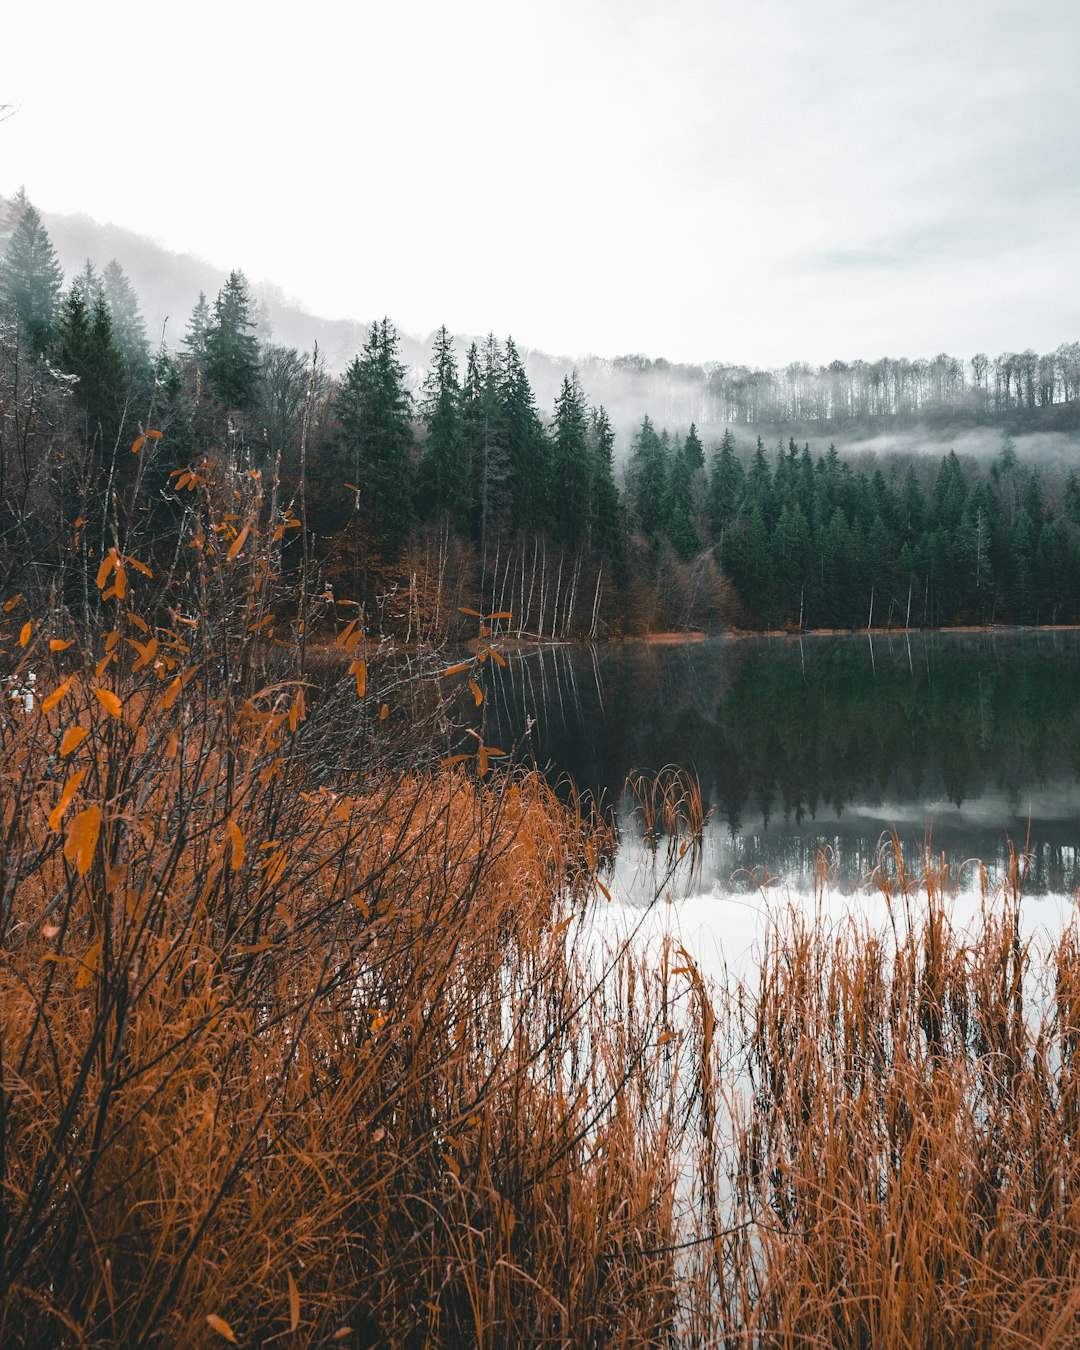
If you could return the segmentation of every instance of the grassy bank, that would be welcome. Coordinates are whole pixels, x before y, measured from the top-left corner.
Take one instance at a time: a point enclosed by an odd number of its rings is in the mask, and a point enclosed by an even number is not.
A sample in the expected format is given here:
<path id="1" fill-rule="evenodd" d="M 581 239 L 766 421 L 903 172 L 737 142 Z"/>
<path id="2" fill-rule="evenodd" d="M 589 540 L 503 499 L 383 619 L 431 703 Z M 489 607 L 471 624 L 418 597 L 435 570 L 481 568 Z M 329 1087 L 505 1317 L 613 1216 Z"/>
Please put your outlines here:
<path id="1" fill-rule="evenodd" d="M 16 1346 L 391 1345 L 1056 1345 L 1080 1334 L 1076 1130 L 1080 1120 L 1080 943 L 1074 926 L 1038 954 L 1019 941 L 1018 890 L 990 897 L 977 933 L 950 929 L 947 877 L 881 874 L 891 922 L 880 931 L 793 915 L 775 927 L 756 978 L 716 990 L 681 949 L 622 942 L 599 961 L 588 906 L 602 904 L 606 827 L 556 798 L 537 774 L 496 769 L 507 758 L 482 738 L 488 646 L 447 670 L 434 654 L 380 658 L 350 622 L 313 667 L 299 624 L 272 603 L 273 534 L 233 517 L 205 531 L 192 569 L 160 578 L 117 551 L 100 565 L 95 602 L 77 620 L 61 606 L 14 601 L 3 614 L 5 705 L 0 752 L 0 1343 Z M 681 781 L 637 792 L 658 833 L 699 829 L 699 802 Z M 471 729 L 472 751 L 448 753 Z"/>

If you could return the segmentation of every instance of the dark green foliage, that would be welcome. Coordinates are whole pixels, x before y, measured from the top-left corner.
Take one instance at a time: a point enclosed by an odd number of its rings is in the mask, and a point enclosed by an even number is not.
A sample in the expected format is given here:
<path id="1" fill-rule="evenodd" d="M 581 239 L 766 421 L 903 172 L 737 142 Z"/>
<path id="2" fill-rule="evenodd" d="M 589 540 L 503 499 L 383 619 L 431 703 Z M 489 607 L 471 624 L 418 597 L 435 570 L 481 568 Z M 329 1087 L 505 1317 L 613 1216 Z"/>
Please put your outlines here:
<path id="1" fill-rule="evenodd" d="M 469 466 L 462 406 L 462 397 L 452 339 L 444 325 L 437 334 L 430 368 L 423 387 L 420 411 L 426 432 L 423 457 L 419 466 L 418 503 L 421 514 L 427 517 L 443 512 L 448 514 L 455 529 L 463 531 L 468 528 L 469 500 Z"/>
<path id="2" fill-rule="evenodd" d="M 595 547 L 606 553 L 620 573 L 625 565 L 625 546 L 622 513 L 613 471 L 614 435 L 606 410 L 602 407 L 593 407 L 589 415 L 589 441 L 592 469 L 591 533 Z"/>
<path id="3" fill-rule="evenodd" d="M 124 357 L 131 375 L 146 378 L 151 368 L 145 325 L 134 289 L 119 263 L 113 258 L 103 272 L 101 286 L 111 319 L 115 340 Z"/>
<path id="4" fill-rule="evenodd" d="M 554 499 L 554 522 L 557 537 L 573 548 L 584 542 L 590 518 L 590 470 L 585 396 L 575 374 L 572 378 L 564 377 L 560 393 L 556 400 L 551 436 L 554 480 L 557 486 Z"/>
<path id="5" fill-rule="evenodd" d="M 691 522 L 694 501 L 693 490 L 693 471 L 687 455 L 680 451 L 670 457 L 663 501 L 666 534 L 681 557 L 688 558 L 701 549 L 701 541 Z"/>
<path id="6" fill-rule="evenodd" d="M 184 342 L 184 352 L 197 364 L 201 366 L 205 362 L 207 337 L 211 322 L 210 309 L 205 293 L 201 291 L 192 312 Z"/>
<path id="7" fill-rule="evenodd" d="M 35 208 L 27 202 L 18 217 L 0 263 L 0 296 L 16 317 L 32 351 L 42 354 L 51 342 L 59 308 L 63 273 L 50 239 Z"/>
<path id="8" fill-rule="evenodd" d="M 399 358 L 399 342 L 395 328 L 386 317 L 373 325 L 362 352 L 349 364 L 341 383 L 336 402 L 345 460 L 360 491 L 361 510 L 379 549 L 388 555 L 399 549 L 413 520 L 411 399 L 405 384 L 405 367 Z"/>
<path id="9" fill-rule="evenodd" d="M 536 407 L 534 395 L 518 350 L 512 338 L 508 338 L 505 345 L 499 389 L 500 416 L 499 422 L 507 459 L 513 522 L 516 527 L 531 532 L 547 530 L 553 525 L 552 447 Z"/>
<path id="10" fill-rule="evenodd" d="M 251 306 L 246 280 L 241 272 L 233 271 L 215 300 L 213 312 L 205 331 L 204 361 L 206 378 L 217 395 L 227 407 L 243 410 L 251 406 L 256 396 L 259 373 L 259 351 L 250 312 Z"/>
<path id="11" fill-rule="evenodd" d="M 627 483 L 631 506 L 644 533 L 651 537 L 662 528 L 664 521 L 664 499 L 667 482 L 667 464 L 663 444 L 647 414 L 633 441 L 628 468 Z"/>
<path id="12" fill-rule="evenodd" d="M 682 448 L 684 457 L 693 473 L 704 468 L 704 449 L 695 424 L 692 422 Z"/>

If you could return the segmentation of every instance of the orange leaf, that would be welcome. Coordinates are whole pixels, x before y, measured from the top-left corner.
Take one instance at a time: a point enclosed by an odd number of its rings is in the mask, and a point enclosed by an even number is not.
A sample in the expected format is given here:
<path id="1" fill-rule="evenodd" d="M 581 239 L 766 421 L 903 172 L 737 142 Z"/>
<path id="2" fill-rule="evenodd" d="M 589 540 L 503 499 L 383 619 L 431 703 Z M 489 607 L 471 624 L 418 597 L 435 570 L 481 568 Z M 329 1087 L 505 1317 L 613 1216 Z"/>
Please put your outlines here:
<path id="1" fill-rule="evenodd" d="M 384 721 L 388 719 L 389 713 L 388 705 L 382 704 L 380 711 L 380 720 Z"/>
<path id="2" fill-rule="evenodd" d="M 357 689 L 357 694 L 360 699 L 364 699 L 366 688 L 366 661 L 362 658 L 353 662 L 349 667 L 350 673 L 355 674 Z"/>
<path id="3" fill-rule="evenodd" d="M 88 987 L 95 976 L 100 972 L 102 965 L 103 944 L 101 938 L 87 950 L 85 955 L 79 963 L 79 968 L 75 983 L 76 988 L 81 989 Z"/>
<path id="4" fill-rule="evenodd" d="M 60 745 L 60 757 L 65 757 L 77 749 L 88 734 L 87 730 L 79 726 L 73 726 L 66 731 Z"/>
<path id="5" fill-rule="evenodd" d="M 237 535 L 230 546 L 226 555 L 226 561 L 233 561 L 242 549 L 250 530 L 250 525 L 245 525 Z"/>
<path id="6" fill-rule="evenodd" d="M 228 1322 L 216 1314 L 208 1314 L 206 1318 L 207 1323 L 212 1329 L 229 1342 L 235 1345 L 237 1342 L 232 1329 Z"/>
<path id="7" fill-rule="evenodd" d="M 141 435 L 133 442 L 131 449 L 132 454 L 137 453 L 144 447 L 146 439 L 146 435 Z"/>
<path id="8" fill-rule="evenodd" d="M 9 599 L 4 603 L 3 609 L 5 613 L 9 612 L 18 604 L 22 597 L 21 594 L 17 594 Z"/>
<path id="9" fill-rule="evenodd" d="M 164 694 L 163 703 L 164 707 L 169 710 L 181 691 L 182 685 L 181 677 L 176 676 L 171 682 Z"/>
<path id="10" fill-rule="evenodd" d="M 70 804 L 87 770 L 83 769 L 76 772 L 66 783 L 62 791 L 60 798 L 48 817 L 48 823 L 51 830 L 59 830 L 60 823 Z"/>
<path id="11" fill-rule="evenodd" d="M 50 652 L 59 652 L 65 650 L 73 645 L 74 640 L 63 640 L 54 638 L 50 640 L 49 645 Z"/>
<path id="12" fill-rule="evenodd" d="M 75 676 L 71 676 L 59 686 L 43 700 L 41 705 L 42 711 L 47 713 L 61 701 L 69 691 Z"/>
<path id="13" fill-rule="evenodd" d="M 83 875 L 89 870 L 100 831 L 101 819 L 100 807 L 96 803 L 75 816 L 69 826 L 64 848 L 64 854 L 68 861 L 75 863 L 78 874 Z"/>
<path id="14" fill-rule="evenodd" d="M 227 828 L 227 833 L 231 843 L 230 867 L 234 872 L 240 870 L 243 864 L 245 856 L 245 841 L 244 836 L 239 827 L 234 821 L 229 821 Z"/>
<path id="15" fill-rule="evenodd" d="M 139 616 L 131 612 L 127 612 L 127 618 L 146 635 L 149 631 L 147 623 Z"/>
<path id="16" fill-rule="evenodd" d="M 476 681 L 469 679 L 469 688 L 473 695 L 476 707 L 479 707 L 483 700 L 483 695 L 479 686 Z"/>
<path id="17" fill-rule="evenodd" d="M 493 659 L 501 666 L 505 668 L 507 667 L 507 662 L 499 653 L 489 646 L 486 649 Z"/>
<path id="18" fill-rule="evenodd" d="M 306 719 L 304 691 L 301 687 L 297 692 L 296 698 L 290 710 L 288 719 L 291 732 L 295 733 L 299 723 Z"/>
<path id="19" fill-rule="evenodd" d="M 459 607 L 459 611 L 461 613 L 479 618 L 483 617 L 477 610 L 466 607 Z"/>
<path id="20" fill-rule="evenodd" d="M 290 1313 L 290 1331 L 294 1332 L 298 1329 L 300 1317 L 300 1299 L 298 1287 L 291 1272 L 287 1272 Z"/>
<path id="21" fill-rule="evenodd" d="M 470 668 L 471 663 L 467 662 L 453 664 L 446 668 L 442 673 L 443 678 L 466 671 Z"/>
<path id="22" fill-rule="evenodd" d="M 501 611 L 490 614 L 487 617 L 489 621 L 498 620 L 506 620 L 508 621 L 512 619 L 512 612 L 508 611 Z"/>
<path id="23" fill-rule="evenodd" d="M 112 569 L 117 563 L 117 557 L 115 549 L 111 549 L 101 562 L 96 578 L 96 584 L 100 590 L 104 590 L 109 575 Z"/>
<path id="24" fill-rule="evenodd" d="M 150 429 L 145 433 L 147 438 L 158 440 L 163 437 L 163 432 L 160 430 Z"/>
<path id="25" fill-rule="evenodd" d="M 22 627 L 18 641 L 19 648 L 25 648 L 29 641 L 32 630 L 32 622 L 28 620 Z"/>
<path id="26" fill-rule="evenodd" d="M 103 689 L 93 689 L 95 695 L 107 713 L 114 718 L 120 718 L 122 714 L 122 704 L 120 699 L 111 691 Z"/>

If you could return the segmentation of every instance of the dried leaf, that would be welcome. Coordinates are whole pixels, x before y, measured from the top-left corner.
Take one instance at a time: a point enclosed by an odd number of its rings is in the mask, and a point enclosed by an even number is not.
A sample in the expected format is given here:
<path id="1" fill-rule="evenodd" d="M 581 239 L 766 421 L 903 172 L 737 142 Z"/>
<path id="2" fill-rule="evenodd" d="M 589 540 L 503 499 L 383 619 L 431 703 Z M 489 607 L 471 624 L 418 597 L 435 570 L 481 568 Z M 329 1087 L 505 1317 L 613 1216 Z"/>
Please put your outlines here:
<path id="1" fill-rule="evenodd" d="M 73 726 L 66 731 L 60 745 L 60 757 L 66 757 L 79 747 L 88 734 L 87 730 L 79 726 Z"/>
<path id="2" fill-rule="evenodd" d="M 387 704 L 383 704 L 380 709 L 379 717 L 381 721 L 387 720 L 389 716 L 389 709 Z"/>
<path id="3" fill-rule="evenodd" d="M 469 688 L 473 695 L 476 707 L 479 707 L 483 700 L 483 694 L 479 686 L 476 681 L 469 679 Z"/>
<path id="4" fill-rule="evenodd" d="M 209 1327 L 232 1344 L 237 1344 L 235 1336 L 229 1323 L 219 1316 L 215 1314 L 208 1314 L 206 1320 Z"/>
<path id="5" fill-rule="evenodd" d="M 295 733 L 299 724 L 306 718 L 305 698 L 303 687 L 298 689 L 296 697 L 289 713 L 288 719 L 290 731 Z"/>
<path id="6" fill-rule="evenodd" d="M 21 593 L 8 599 L 4 604 L 3 609 L 5 613 L 10 612 L 19 602 L 22 598 Z"/>
<path id="7" fill-rule="evenodd" d="M 245 857 L 245 842 L 244 835 L 235 821 L 230 820 L 227 827 L 227 833 L 231 844 L 230 863 L 232 872 L 238 871 L 243 865 Z"/>
<path id="8" fill-rule="evenodd" d="M 349 668 L 351 674 L 355 674 L 358 698 L 363 699 L 366 691 L 366 661 L 362 658 L 352 662 Z"/>
<path id="9" fill-rule="evenodd" d="M 100 973 L 102 966 L 103 944 L 102 939 L 98 939 L 87 951 L 79 963 L 79 968 L 75 982 L 76 988 L 81 989 L 87 988 L 92 982 L 95 976 Z"/>
<path id="10" fill-rule="evenodd" d="M 131 453 L 137 453 L 144 447 L 146 440 L 146 435 L 139 435 L 133 443 L 131 449 Z"/>
<path id="11" fill-rule="evenodd" d="M 114 718 L 122 718 L 122 704 L 117 695 L 106 689 L 95 688 L 93 692 L 107 713 Z"/>
<path id="12" fill-rule="evenodd" d="M 61 701 L 69 692 L 75 676 L 71 676 L 59 686 L 42 701 L 41 707 L 42 711 L 47 713 Z"/>
<path id="13" fill-rule="evenodd" d="M 55 639 L 50 639 L 49 646 L 50 652 L 58 652 L 66 650 L 73 645 L 74 640 Z"/>
<path id="14" fill-rule="evenodd" d="M 237 535 L 230 546 L 226 555 L 226 561 L 232 562 L 239 554 L 248 536 L 250 529 L 250 525 L 245 525 Z"/>
<path id="15" fill-rule="evenodd" d="M 294 1332 L 298 1329 L 300 1317 L 300 1299 L 298 1287 L 291 1272 L 287 1272 L 290 1313 L 290 1331 Z"/>
<path id="16" fill-rule="evenodd" d="M 101 818 L 100 806 L 94 804 L 75 816 L 69 825 L 64 847 L 64 854 L 68 861 L 75 863 L 77 874 L 84 875 L 89 869 L 100 832 Z"/>
<path id="17" fill-rule="evenodd" d="M 59 830 L 60 823 L 86 773 L 85 768 L 76 772 L 65 784 L 60 798 L 48 817 L 48 823 L 51 830 Z"/>
<path id="18" fill-rule="evenodd" d="M 457 674 L 469 670 L 471 662 L 455 663 L 447 668 L 441 673 L 443 678 Z"/>
<path id="19" fill-rule="evenodd" d="M 163 705 L 165 709 L 171 708 L 182 688 L 182 682 L 181 677 L 176 676 L 171 682 L 165 692 L 163 699 Z"/>
<path id="20" fill-rule="evenodd" d="M 32 622 L 28 620 L 23 626 L 19 634 L 18 644 L 20 648 L 25 648 L 29 641 L 32 630 Z"/>

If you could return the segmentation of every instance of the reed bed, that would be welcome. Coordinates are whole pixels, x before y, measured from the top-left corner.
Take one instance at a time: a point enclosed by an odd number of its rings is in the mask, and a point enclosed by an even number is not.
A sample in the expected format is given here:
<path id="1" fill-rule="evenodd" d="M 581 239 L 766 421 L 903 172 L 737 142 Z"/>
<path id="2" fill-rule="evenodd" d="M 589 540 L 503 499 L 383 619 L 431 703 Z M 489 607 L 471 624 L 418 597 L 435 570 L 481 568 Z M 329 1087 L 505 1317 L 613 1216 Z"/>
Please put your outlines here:
<path id="1" fill-rule="evenodd" d="M 190 560 L 160 576 L 117 548 L 98 564 L 95 600 L 75 618 L 55 596 L 34 606 L 9 596 L 0 627 L 5 699 L 0 744 L 0 1344 L 15 1346 L 823 1346 L 1054 1345 L 1080 1339 L 1077 1128 L 1080 1123 L 1080 941 L 1075 924 L 1037 948 L 1020 938 L 1021 866 L 972 931 L 950 925 L 950 878 L 928 858 L 918 878 L 883 865 L 881 924 L 793 910 L 775 920 L 756 976 L 714 988 L 680 946 L 625 939 L 600 952 L 592 907 L 608 905 L 601 864 L 613 844 L 607 827 L 483 741 L 460 753 L 462 709 L 482 708 L 486 662 L 498 659 L 482 617 L 474 656 L 446 668 L 436 654 L 385 660 L 357 619 L 335 622 L 314 666 L 303 631 L 316 609 L 306 594 L 288 610 L 274 600 L 277 534 L 258 497 L 218 516 L 207 488 Z M 702 833 L 701 795 L 681 776 L 634 787 L 651 846 L 674 866 Z"/>

